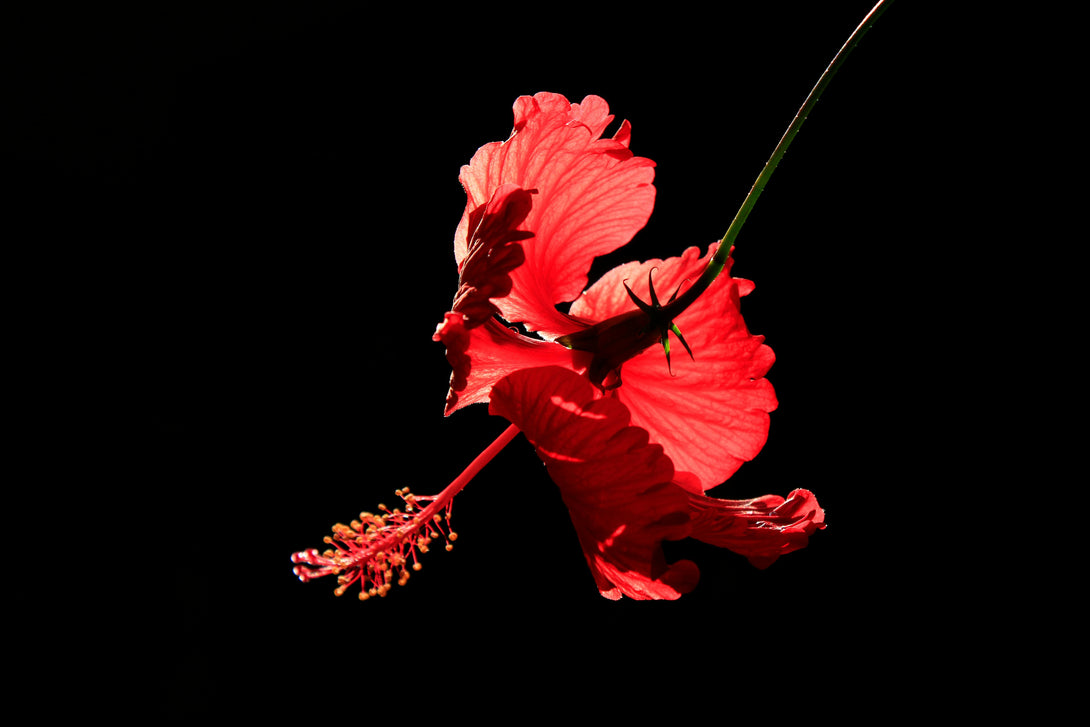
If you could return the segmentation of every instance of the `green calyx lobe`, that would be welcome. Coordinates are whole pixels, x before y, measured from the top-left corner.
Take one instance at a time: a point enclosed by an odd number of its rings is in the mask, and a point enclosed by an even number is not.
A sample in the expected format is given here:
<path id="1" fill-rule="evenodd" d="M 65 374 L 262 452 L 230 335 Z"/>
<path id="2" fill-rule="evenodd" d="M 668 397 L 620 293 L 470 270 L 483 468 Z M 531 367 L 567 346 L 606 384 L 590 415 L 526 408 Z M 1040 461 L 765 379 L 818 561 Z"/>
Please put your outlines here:
<path id="1" fill-rule="evenodd" d="M 674 320 L 696 297 L 691 289 L 679 298 L 676 290 L 664 306 L 660 303 L 652 282 L 651 271 L 648 275 L 650 302 L 642 301 L 625 282 L 625 290 L 637 309 L 613 317 L 577 332 L 557 338 L 556 342 L 571 349 L 592 352 L 594 356 L 588 374 L 592 382 L 606 390 L 620 386 L 620 370 L 623 363 L 656 343 L 663 345 L 668 368 L 671 372 L 669 333 L 674 333 L 692 359 L 693 353 Z"/>

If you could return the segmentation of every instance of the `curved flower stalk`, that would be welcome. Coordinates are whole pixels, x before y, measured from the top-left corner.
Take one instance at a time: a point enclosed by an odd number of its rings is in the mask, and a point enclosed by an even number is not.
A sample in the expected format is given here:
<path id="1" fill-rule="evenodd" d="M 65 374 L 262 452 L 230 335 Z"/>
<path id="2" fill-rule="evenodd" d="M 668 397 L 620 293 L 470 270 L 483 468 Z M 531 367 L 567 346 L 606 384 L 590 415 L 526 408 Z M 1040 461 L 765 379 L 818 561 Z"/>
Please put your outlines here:
<path id="1" fill-rule="evenodd" d="M 730 253 L 741 224 L 829 79 L 884 6 L 880 1 L 830 64 L 784 136 L 722 240 L 701 251 L 692 246 L 679 257 L 620 265 L 588 288 L 587 273 L 594 258 L 622 247 L 648 221 L 654 202 L 654 163 L 630 152 L 631 126 L 626 120 L 610 138 L 602 135 L 613 120 L 603 99 L 591 95 L 576 104 L 553 92 L 521 97 L 514 103 L 514 127 L 507 141 L 483 145 L 460 173 L 468 200 L 453 241 L 460 285 L 433 338 L 445 345 L 452 370 L 445 413 L 487 401 L 490 413 L 509 419 L 511 426 L 438 496 L 424 498 L 399 490 L 406 507 L 334 527 L 327 551 L 307 550 L 293 555 L 301 580 L 336 574 L 339 594 L 356 581 L 362 583 L 361 598 L 386 594 L 393 583 L 404 583 L 420 554 L 438 537 L 455 540 L 449 524 L 450 501 L 493 455 L 521 432 L 534 446 L 567 505 L 593 578 L 603 597 L 672 600 L 695 588 L 700 572 L 693 562 L 665 563 L 661 542 L 691 537 L 739 553 L 760 569 L 806 545 L 811 534 L 825 527 L 823 511 L 808 489 L 744 500 L 726 500 L 705 495 L 763 448 L 777 399 L 765 375 L 775 359 L 769 346 L 748 331 L 740 311 L 741 299 L 754 289 L 752 282 L 730 276 Z M 688 355 L 670 358 L 671 340 L 680 342 Z"/>

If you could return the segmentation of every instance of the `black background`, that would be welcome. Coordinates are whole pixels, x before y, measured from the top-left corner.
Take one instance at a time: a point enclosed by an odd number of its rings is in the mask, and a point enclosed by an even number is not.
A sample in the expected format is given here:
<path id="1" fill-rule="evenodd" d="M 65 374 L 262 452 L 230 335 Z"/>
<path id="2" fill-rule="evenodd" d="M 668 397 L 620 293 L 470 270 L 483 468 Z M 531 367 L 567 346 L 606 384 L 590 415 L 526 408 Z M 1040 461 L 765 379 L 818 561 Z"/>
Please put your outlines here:
<path id="1" fill-rule="evenodd" d="M 896 4 L 863 41 L 808 120 L 738 239 L 734 273 L 758 284 L 742 311 L 778 355 L 770 375 L 780 399 L 765 450 L 713 495 L 739 497 L 811 488 L 827 511 L 829 528 L 764 572 L 737 556 L 693 543 L 669 544 L 669 556 L 693 558 L 703 571 L 699 588 L 676 603 L 609 602 L 598 596 L 558 494 L 526 441 L 513 442 L 455 501 L 455 551 L 429 554 L 409 586 L 378 602 L 333 597 L 331 583 L 300 584 L 291 573 L 290 552 L 319 545 L 331 525 L 386 501 L 404 484 L 421 494 L 439 491 L 506 426 L 479 407 L 442 417 L 449 366 L 431 335 L 457 287 L 450 241 L 464 204 L 457 173 L 481 144 L 507 137 L 514 98 L 546 89 L 578 99 L 596 93 L 633 124 L 633 152 L 656 160 L 657 203 L 651 221 L 630 245 L 596 264 L 591 278 L 621 261 L 669 256 L 719 238 L 800 103 L 871 3 L 738 4 L 712 10 L 516 6 L 389 10 L 352 7 L 60 12 L 6 25 L 4 162 L 14 241 L 15 324 L 26 332 L 26 449 L 37 463 L 24 488 L 42 498 L 11 517 L 30 531 L 16 547 L 66 553 L 33 569 L 46 580 L 15 594 L 29 612 L 75 628 L 65 649 L 95 673 L 123 643 L 130 676 L 94 693 L 113 705 L 140 702 L 158 719 L 282 715 L 304 706 L 312 719 L 503 715 L 511 722 L 546 708 L 601 715 L 713 708 L 726 718 L 739 700 L 778 710 L 849 710 L 910 680 L 931 695 L 949 689 L 944 679 L 902 671 L 935 632 L 960 627 L 970 616 L 947 592 L 927 492 L 959 483 L 970 465 L 956 458 L 959 406 L 947 397 L 952 371 L 941 331 L 972 316 L 973 300 L 958 300 L 955 259 L 934 255 L 935 239 L 962 240 L 961 223 L 934 216 L 953 109 L 927 56 L 946 42 L 941 29 L 911 4 Z M 48 649 L 32 662 L 44 674 L 55 664 Z M 48 448 L 34 448 L 44 431 L 63 433 Z"/>

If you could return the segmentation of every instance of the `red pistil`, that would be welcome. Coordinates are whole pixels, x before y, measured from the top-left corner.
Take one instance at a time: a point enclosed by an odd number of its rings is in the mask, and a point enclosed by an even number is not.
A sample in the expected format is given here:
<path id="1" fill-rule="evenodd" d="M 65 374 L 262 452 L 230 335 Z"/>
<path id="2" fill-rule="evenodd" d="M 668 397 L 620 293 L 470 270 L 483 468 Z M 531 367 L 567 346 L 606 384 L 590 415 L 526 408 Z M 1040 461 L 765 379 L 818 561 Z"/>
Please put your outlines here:
<path id="1" fill-rule="evenodd" d="M 292 570 L 302 582 L 329 575 L 336 575 L 338 584 L 334 592 L 339 597 L 354 583 L 360 582 L 360 600 L 366 600 L 373 596 L 386 596 L 394 583 L 405 585 L 412 571 L 418 571 L 422 568 L 419 558 L 438 537 L 446 539 L 446 550 L 451 550 L 458 535 L 450 528 L 452 499 L 491 459 L 520 432 L 513 424 L 470 463 L 468 467 L 438 495 L 426 496 L 413 495 L 407 487 L 394 492 L 404 501 L 404 510 L 378 505 L 379 514 L 364 512 L 347 526 L 339 523 L 332 527 L 333 535 L 324 537 L 324 542 L 334 547 L 321 552 L 314 548 L 293 553 L 290 560 L 298 565 Z M 428 503 L 421 510 L 420 503 Z"/>

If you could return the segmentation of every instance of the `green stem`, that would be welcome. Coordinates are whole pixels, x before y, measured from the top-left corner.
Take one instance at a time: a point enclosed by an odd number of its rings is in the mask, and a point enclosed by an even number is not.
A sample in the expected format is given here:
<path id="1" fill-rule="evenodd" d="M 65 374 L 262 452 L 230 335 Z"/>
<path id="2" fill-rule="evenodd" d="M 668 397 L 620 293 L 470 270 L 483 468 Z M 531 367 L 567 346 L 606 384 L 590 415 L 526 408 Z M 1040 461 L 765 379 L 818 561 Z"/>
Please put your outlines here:
<path id="1" fill-rule="evenodd" d="M 716 252 L 695 284 L 673 302 L 671 315 L 675 315 L 685 308 L 711 284 L 725 266 L 738 234 L 783 156 L 822 94 L 857 43 L 894 0 L 880 0 L 857 27 L 837 53 L 809 94 L 758 176 L 722 239 Z"/>

